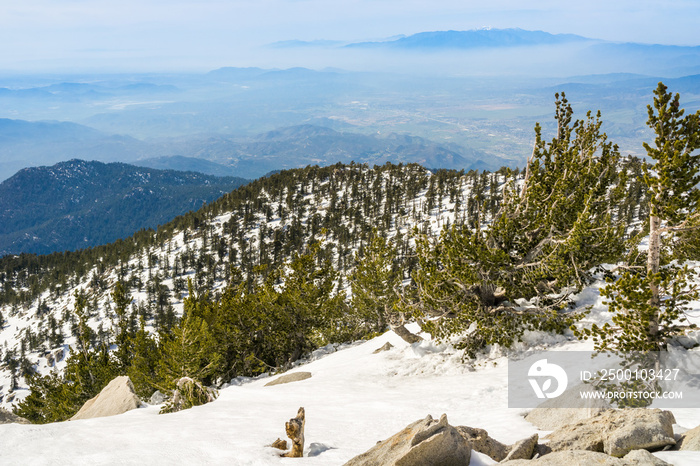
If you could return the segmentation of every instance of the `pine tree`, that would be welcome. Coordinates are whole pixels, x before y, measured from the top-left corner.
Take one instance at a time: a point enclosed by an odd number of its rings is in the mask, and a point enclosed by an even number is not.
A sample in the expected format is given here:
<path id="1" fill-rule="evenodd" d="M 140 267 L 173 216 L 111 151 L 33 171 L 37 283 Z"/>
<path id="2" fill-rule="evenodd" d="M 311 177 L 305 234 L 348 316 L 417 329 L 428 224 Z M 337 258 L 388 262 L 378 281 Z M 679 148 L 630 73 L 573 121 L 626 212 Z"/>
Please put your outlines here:
<path id="1" fill-rule="evenodd" d="M 352 293 L 351 306 L 354 312 L 361 320 L 361 326 L 366 327 L 363 333 L 368 334 L 384 331 L 394 313 L 394 307 L 399 301 L 400 276 L 395 268 L 396 250 L 388 244 L 386 239 L 378 234 L 374 228 L 371 239 L 355 257 L 356 265 L 349 277 Z"/>
<path id="2" fill-rule="evenodd" d="M 127 371 L 130 378 L 138 395 L 145 398 L 151 395 L 156 388 L 158 382 L 157 377 L 157 369 L 160 356 L 157 343 L 145 328 L 145 320 L 141 316 L 140 321 L 139 329 L 133 337 L 133 357 Z"/>
<path id="3" fill-rule="evenodd" d="M 114 353 L 117 363 L 123 372 L 125 371 L 131 363 L 133 352 L 133 343 L 132 339 L 133 335 L 128 308 L 131 305 L 132 299 L 123 283 L 119 281 L 115 285 L 111 295 L 114 303 L 114 311 L 116 315 L 116 320 L 113 331 L 114 337 L 114 341 L 117 347 Z"/>
<path id="4" fill-rule="evenodd" d="M 207 383 L 212 383 L 211 377 L 220 362 L 220 357 L 215 351 L 216 347 L 207 322 L 205 318 L 207 314 L 206 307 L 210 305 L 207 295 L 197 295 L 190 280 L 189 285 L 190 294 L 184 303 L 184 314 L 178 325 L 172 329 L 172 334 L 164 339 L 161 350 L 162 358 L 160 359 L 158 372 L 161 380 L 168 388 L 172 388 L 179 378 L 187 377 Z"/>
<path id="5" fill-rule="evenodd" d="M 573 111 L 564 94 L 556 95 L 557 136 L 548 143 L 543 139 L 540 124 L 535 126 L 536 144 L 520 187 L 512 182 L 504 186 L 500 208 L 491 225 L 485 229 L 479 199 L 475 204 L 476 220 L 472 227 L 456 225 L 444 230 L 436 244 L 424 235 L 417 239 L 418 268 L 413 275 L 419 300 L 410 307 L 418 319 L 433 317 L 422 328 L 440 339 L 459 336 L 468 356 L 472 356 L 485 345 L 497 343 L 506 347 L 518 340 L 526 329 L 565 330 L 574 317 L 564 313 L 571 295 L 592 281 L 591 269 L 605 262 L 614 261 L 622 254 L 624 226 L 616 214 L 619 201 L 624 196 L 625 178 L 618 175 L 619 151 L 601 131 L 600 112 L 594 118 L 589 111 L 585 120 L 572 121 Z M 519 307 L 515 302 L 522 298 L 529 300 L 529 307 Z M 478 196 L 482 193 L 480 181 L 476 178 Z"/>
<path id="6" fill-rule="evenodd" d="M 698 297 L 697 287 L 689 286 L 690 269 L 669 263 L 678 235 L 697 234 L 700 221 L 700 191 L 697 186 L 700 181 L 700 155 L 694 152 L 700 148 L 700 111 L 686 115 L 679 102 L 679 94 L 672 95 L 661 82 L 654 92 L 654 104 L 648 106 L 648 125 L 655 133 L 654 145 L 644 143 L 648 156 L 656 162 L 652 165 L 645 163 L 643 180 L 649 191 L 649 234 L 646 264 L 640 268 L 631 263 L 617 281 L 611 281 L 601 292 L 608 300 L 613 323 L 582 330 L 581 335 L 593 338 L 597 350 L 628 351 L 654 351 L 665 350 L 670 339 L 688 329 L 685 313 L 688 302 Z M 681 248 L 694 245 L 686 236 L 680 243 Z"/>

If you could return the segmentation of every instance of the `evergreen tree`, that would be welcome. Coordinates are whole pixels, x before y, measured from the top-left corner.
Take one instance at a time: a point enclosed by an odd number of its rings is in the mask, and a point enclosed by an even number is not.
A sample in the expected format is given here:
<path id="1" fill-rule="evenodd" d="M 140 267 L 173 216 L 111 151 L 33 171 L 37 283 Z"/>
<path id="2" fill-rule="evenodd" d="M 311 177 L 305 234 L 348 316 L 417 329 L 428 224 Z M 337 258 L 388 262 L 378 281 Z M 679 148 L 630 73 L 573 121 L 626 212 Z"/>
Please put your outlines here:
<path id="1" fill-rule="evenodd" d="M 207 322 L 204 317 L 208 314 L 205 309 L 210 304 L 206 295 L 197 295 L 190 280 L 189 285 L 190 294 L 184 303 L 184 314 L 178 325 L 172 329 L 172 334 L 164 339 L 161 350 L 161 359 L 159 363 L 159 377 L 168 388 L 172 388 L 179 378 L 187 377 L 210 384 L 212 382 L 211 377 L 218 365 L 220 356 L 215 352 L 215 345 Z"/>
<path id="2" fill-rule="evenodd" d="M 378 234 L 376 229 L 374 229 L 370 240 L 355 257 L 356 265 L 349 277 L 352 293 L 351 305 L 354 313 L 361 319 L 361 325 L 366 326 L 364 333 L 368 334 L 384 331 L 394 313 L 394 307 L 399 301 L 398 295 L 401 282 L 399 274 L 394 268 L 397 254 L 394 248 L 387 244 L 387 240 Z"/>
<path id="3" fill-rule="evenodd" d="M 116 315 L 113 332 L 114 336 L 114 341 L 117 347 L 114 353 L 117 363 L 121 370 L 125 371 L 131 363 L 133 352 L 133 335 L 129 310 L 132 300 L 131 296 L 129 295 L 125 286 L 120 280 L 115 285 L 111 295 L 114 303 L 114 311 Z"/>
<path id="4" fill-rule="evenodd" d="M 145 322 L 142 316 L 140 322 L 139 329 L 133 337 L 133 357 L 129 366 L 127 372 L 134 386 L 136 393 L 141 397 L 145 398 L 150 396 L 156 388 L 158 363 L 160 355 L 157 343 L 145 328 Z"/>
<path id="5" fill-rule="evenodd" d="M 697 235 L 700 219 L 699 205 L 700 201 L 700 157 L 695 151 L 700 148 L 700 111 L 686 115 L 679 102 L 679 94 L 672 95 L 662 82 L 654 92 L 654 104 L 648 106 L 648 125 L 655 133 L 654 145 L 644 143 L 648 156 L 656 162 L 651 165 L 645 163 L 643 180 L 649 191 L 649 230 L 647 255 L 645 268 L 628 263 L 628 268 L 616 282 L 611 281 L 601 292 L 607 299 L 614 323 L 582 330 L 581 335 L 593 338 L 597 350 L 630 351 L 654 351 L 665 350 L 670 339 L 688 329 L 685 313 L 688 302 L 698 297 L 697 287 L 689 287 L 690 270 L 686 267 L 679 267 L 669 263 L 678 234 L 683 235 L 679 245 L 686 253 L 698 243 L 686 234 Z"/>
<path id="6" fill-rule="evenodd" d="M 504 186 L 501 207 L 489 228 L 484 228 L 480 215 L 473 228 L 456 225 L 444 230 L 435 244 L 426 236 L 419 237 L 417 243 L 419 266 L 414 275 L 418 300 L 409 307 L 417 318 L 434 317 L 423 325 L 423 329 L 440 339 L 460 336 L 460 344 L 471 357 L 484 345 L 496 343 L 507 346 L 518 339 L 526 329 L 565 330 L 574 317 L 564 313 L 571 295 L 592 281 L 591 270 L 603 262 L 616 261 L 622 252 L 624 227 L 615 214 L 627 180 L 618 176 L 619 151 L 601 131 L 600 112 L 594 118 L 589 111 L 586 119 L 572 121 L 573 111 L 564 95 L 556 95 L 557 136 L 549 142 L 544 141 L 539 124 L 535 127 L 536 143 L 519 190 L 513 182 Z M 521 298 L 528 300 L 529 306 L 520 307 L 515 302 Z"/>

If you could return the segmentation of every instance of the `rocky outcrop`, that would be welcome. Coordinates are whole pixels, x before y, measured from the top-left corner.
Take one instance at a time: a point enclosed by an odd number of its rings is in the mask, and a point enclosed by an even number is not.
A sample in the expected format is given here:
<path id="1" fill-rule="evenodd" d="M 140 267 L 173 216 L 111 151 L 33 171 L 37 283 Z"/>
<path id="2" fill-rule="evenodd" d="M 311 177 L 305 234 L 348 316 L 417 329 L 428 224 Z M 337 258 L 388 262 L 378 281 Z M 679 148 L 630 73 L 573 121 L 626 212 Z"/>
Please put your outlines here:
<path id="1" fill-rule="evenodd" d="M 117 415 L 139 407 L 140 402 L 136 394 L 132 383 L 128 376 L 121 376 L 114 379 L 95 397 L 87 401 L 75 415 L 70 419 L 71 421 L 83 419 L 87 419 Z"/>
<path id="2" fill-rule="evenodd" d="M 0 408 L 0 424 L 8 424 L 12 423 L 25 424 L 30 424 L 31 422 L 26 419 L 15 414 L 7 410 Z"/>
<path id="3" fill-rule="evenodd" d="M 542 430 L 554 430 L 565 425 L 585 420 L 612 408 L 606 400 L 598 399 L 581 399 L 579 393 L 585 391 L 594 391 L 593 388 L 587 385 L 580 385 L 571 388 L 558 397 L 547 400 L 531 411 L 524 418 Z"/>
<path id="4" fill-rule="evenodd" d="M 312 374 L 309 372 L 300 371 L 283 375 L 272 381 L 264 385 L 266 386 L 271 386 L 295 382 L 311 378 Z"/>
<path id="5" fill-rule="evenodd" d="M 546 437 L 547 445 L 552 451 L 577 450 L 585 450 L 597 452 L 603 452 L 616 457 L 622 457 L 632 450 L 645 449 L 659 449 L 676 443 L 674 437 L 672 426 L 675 422 L 672 412 L 646 408 L 603 412 L 592 418 L 562 427 Z"/>
<path id="6" fill-rule="evenodd" d="M 471 453 L 469 445 L 456 428 L 448 424 L 447 417 L 443 414 L 438 422 L 429 416 L 422 420 L 416 421 L 385 441 L 379 443 L 366 452 L 348 461 L 345 466 L 421 466 L 430 465 L 453 466 L 464 466 L 469 464 Z"/>
<path id="7" fill-rule="evenodd" d="M 571 450 L 552 453 L 534 460 L 520 460 L 506 461 L 500 464 L 507 466 L 601 466 L 671 466 L 670 464 L 654 456 L 646 450 L 636 450 L 631 452 L 622 458 L 617 458 L 598 452 L 575 450 Z"/>

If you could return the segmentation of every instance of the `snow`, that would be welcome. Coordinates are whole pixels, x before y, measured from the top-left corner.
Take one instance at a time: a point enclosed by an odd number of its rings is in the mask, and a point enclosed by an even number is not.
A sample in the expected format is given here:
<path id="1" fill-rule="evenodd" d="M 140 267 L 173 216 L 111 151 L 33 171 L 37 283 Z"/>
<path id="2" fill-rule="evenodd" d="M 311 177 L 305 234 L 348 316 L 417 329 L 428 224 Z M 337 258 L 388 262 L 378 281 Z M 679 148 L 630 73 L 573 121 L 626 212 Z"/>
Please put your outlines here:
<path id="1" fill-rule="evenodd" d="M 312 378 L 298 382 L 266 387 L 269 377 L 235 379 L 228 387 L 221 389 L 219 398 L 212 403 L 174 414 L 158 415 L 159 406 L 150 406 L 117 416 L 44 425 L 0 425 L 0 464 L 66 464 L 81 465 L 126 464 L 329 465 L 339 465 L 397 432 L 408 424 L 429 414 L 436 418 L 446 412 L 450 424 L 485 428 L 494 439 L 510 444 L 539 431 L 522 417 L 523 410 L 507 408 L 507 360 L 504 356 L 484 358 L 475 367 L 461 362 L 461 353 L 429 341 L 408 345 L 391 331 L 383 335 L 366 342 L 319 349 L 305 362 L 292 369 L 312 372 Z M 285 438 L 284 422 L 293 417 L 301 405 L 307 411 L 305 457 L 300 459 L 279 458 L 277 451 L 267 446 L 277 438 Z M 700 424 L 700 409 L 675 409 L 678 433 Z M 700 461 L 699 452 L 659 452 L 656 456 L 677 465 L 694 465 Z M 589 343 L 572 341 L 560 343 L 557 350 L 580 350 Z M 471 465 L 495 464 L 490 458 L 474 452 Z M 387 342 L 395 346 L 388 351 L 372 354 Z M 537 340 L 539 335 L 530 335 L 531 342 Z"/>

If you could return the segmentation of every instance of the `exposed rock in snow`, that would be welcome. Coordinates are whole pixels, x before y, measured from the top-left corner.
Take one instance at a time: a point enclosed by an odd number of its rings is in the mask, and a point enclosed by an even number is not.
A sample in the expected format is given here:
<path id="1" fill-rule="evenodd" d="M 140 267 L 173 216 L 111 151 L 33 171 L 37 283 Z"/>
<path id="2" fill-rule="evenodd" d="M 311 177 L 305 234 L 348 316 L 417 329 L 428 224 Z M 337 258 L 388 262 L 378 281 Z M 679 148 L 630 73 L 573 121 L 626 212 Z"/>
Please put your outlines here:
<path id="1" fill-rule="evenodd" d="M 534 460 L 518 460 L 506 461 L 500 464 L 507 466 L 588 466 L 594 465 L 599 466 L 671 466 L 670 464 L 653 456 L 652 454 L 645 450 L 636 450 L 630 453 L 623 458 L 615 458 L 599 452 L 576 450 L 572 450 L 553 453 Z"/>
<path id="2" fill-rule="evenodd" d="M 671 412 L 658 409 L 650 409 L 638 408 L 603 412 L 587 420 L 565 426 L 545 437 L 547 444 L 553 451 L 574 450 L 585 450 L 603 452 L 616 457 L 622 457 L 632 450 L 643 449 L 660 449 L 666 446 L 675 445 L 673 426 L 675 419 Z"/>
<path id="3" fill-rule="evenodd" d="M 498 462 L 502 461 L 508 455 L 509 447 L 506 445 L 490 437 L 487 431 L 483 429 L 464 426 L 457 426 L 456 429 L 465 439 L 469 444 L 472 450 L 485 454 L 494 460 Z"/>
<path id="4" fill-rule="evenodd" d="M 12 423 L 25 424 L 30 424 L 30 421 L 2 408 L 0 408 L 0 424 L 8 424 Z"/>
<path id="5" fill-rule="evenodd" d="M 299 371 L 283 375 L 272 381 L 268 382 L 265 386 L 271 386 L 283 384 L 305 380 L 311 378 L 312 374 L 309 372 Z"/>
<path id="6" fill-rule="evenodd" d="M 697 426 L 681 435 L 680 439 L 679 439 L 675 449 L 683 451 L 700 451 L 700 426 Z"/>
<path id="7" fill-rule="evenodd" d="M 373 354 L 377 354 L 381 352 L 388 351 L 392 348 L 393 348 L 393 345 L 391 343 L 387 342 L 381 347 L 376 349 L 373 353 Z"/>
<path id="8" fill-rule="evenodd" d="M 580 396 L 580 392 L 589 391 L 595 391 L 590 386 L 584 385 L 578 385 L 571 388 L 558 397 L 547 400 L 531 411 L 524 418 L 542 430 L 555 430 L 565 425 L 588 419 L 602 412 L 611 408 L 608 402 L 603 399 L 584 399 Z"/>
<path id="9" fill-rule="evenodd" d="M 128 376 L 121 376 L 114 379 L 95 397 L 87 401 L 79 411 L 70 420 L 90 419 L 100 417 L 112 416 L 124 413 L 140 406 L 140 402 L 135 392 L 132 382 Z"/>
<path id="10" fill-rule="evenodd" d="M 162 404 L 168 399 L 167 395 L 163 394 L 161 391 L 157 390 L 150 396 L 149 403 L 151 405 L 158 405 Z"/>
<path id="11" fill-rule="evenodd" d="M 348 461 L 345 466 L 373 466 L 377 465 L 390 466 L 422 466 L 426 465 L 463 466 L 469 463 L 471 454 L 471 449 L 466 441 L 455 428 L 448 424 L 447 417 L 444 413 L 438 422 L 430 416 L 409 425 L 401 431 L 362 454 Z"/>
<path id="12" fill-rule="evenodd" d="M 509 453 L 503 461 L 506 461 L 520 459 L 531 459 L 534 455 L 535 450 L 538 444 L 539 437 L 537 433 L 516 443 L 509 448 Z"/>

